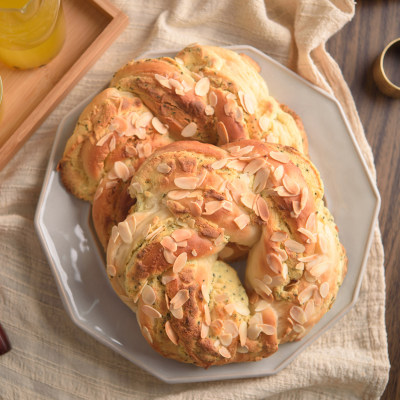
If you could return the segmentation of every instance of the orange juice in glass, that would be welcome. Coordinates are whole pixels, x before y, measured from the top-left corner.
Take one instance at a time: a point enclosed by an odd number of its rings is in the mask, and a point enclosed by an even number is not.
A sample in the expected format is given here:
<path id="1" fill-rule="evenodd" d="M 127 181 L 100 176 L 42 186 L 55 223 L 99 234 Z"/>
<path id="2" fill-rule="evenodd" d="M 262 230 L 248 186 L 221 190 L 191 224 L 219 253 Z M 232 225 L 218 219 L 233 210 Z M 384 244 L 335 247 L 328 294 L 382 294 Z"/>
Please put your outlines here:
<path id="1" fill-rule="evenodd" d="M 0 61 L 10 67 L 21 69 L 26 69 L 38 67 L 47 64 L 52 58 L 56 56 L 61 49 L 65 38 L 65 22 L 62 7 L 61 0 L 0 0 Z"/>

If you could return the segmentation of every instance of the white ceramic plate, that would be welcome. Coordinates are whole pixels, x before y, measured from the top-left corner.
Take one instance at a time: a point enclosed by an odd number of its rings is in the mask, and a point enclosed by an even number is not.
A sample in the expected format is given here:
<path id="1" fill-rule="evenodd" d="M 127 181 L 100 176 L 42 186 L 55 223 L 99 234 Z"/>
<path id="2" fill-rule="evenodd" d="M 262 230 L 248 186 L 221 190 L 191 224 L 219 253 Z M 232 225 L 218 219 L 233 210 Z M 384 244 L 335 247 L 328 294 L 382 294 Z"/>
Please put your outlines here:
<path id="1" fill-rule="evenodd" d="M 273 356 L 255 363 L 241 363 L 203 369 L 164 358 L 150 348 L 140 332 L 134 314 L 119 299 L 110 286 L 105 271 L 104 256 L 98 245 L 90 220 L 90 205 L 67 193 L 60 181 L 56 168 L 58 160 L 81 112 L 94 95 L 91 96 L 69 113 L 62 121 L 57 132 L 35 217 L 35 225 L 57 283 L 65 308 L 75 323 L 84 330 L 134 363 L 164 381 L 171 383 L 204 381 L 265 376 L 276 373 L 288 365 L 294 358 L 352 307 L 357 299 L 380 203 L 379 194 L 371 178 L 341 107 L 336 100 L 264 54 L 249 46 L 234 46 L 230 49 L 248 54 L 261 66 L 261 73 L 266 80 L 273 96 L 293 109 L 302 118 L 309 140 L 310 154 L 313 161 L 319 169 L 325 184 L 328 205 L 339 228 L 341 240 L 347 250 L 349 260 L 347 275 L 333 307 L 302 341 L 282 345 Z M 156 57 L 176 54 L 173 50 L 147 53 L 142 57 Z"/>

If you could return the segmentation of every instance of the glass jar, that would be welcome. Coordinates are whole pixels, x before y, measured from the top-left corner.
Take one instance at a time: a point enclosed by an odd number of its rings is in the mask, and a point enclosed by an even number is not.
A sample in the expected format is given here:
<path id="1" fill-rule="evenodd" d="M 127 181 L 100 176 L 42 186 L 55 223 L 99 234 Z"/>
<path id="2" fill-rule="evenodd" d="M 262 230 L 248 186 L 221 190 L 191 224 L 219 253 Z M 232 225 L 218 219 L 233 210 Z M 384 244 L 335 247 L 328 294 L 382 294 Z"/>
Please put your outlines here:
<path id="1" fill-rule="evenodd" d="M 41 66 L 46 64 L 59 53 L 62 47 L 65 39 L 65 23 L 61 0 L 0 0 L 0 61 L 10 67 L 21 69 L 27 69 Z"/>

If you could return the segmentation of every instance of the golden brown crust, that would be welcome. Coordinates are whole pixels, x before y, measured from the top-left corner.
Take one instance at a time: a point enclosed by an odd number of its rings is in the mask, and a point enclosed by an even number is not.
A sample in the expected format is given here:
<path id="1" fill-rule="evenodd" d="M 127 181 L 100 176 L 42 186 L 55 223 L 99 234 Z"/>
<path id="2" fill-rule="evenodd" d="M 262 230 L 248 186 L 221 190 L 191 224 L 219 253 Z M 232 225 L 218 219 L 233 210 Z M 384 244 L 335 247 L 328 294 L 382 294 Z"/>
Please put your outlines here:
<path id="1" fill-rule="evenodd" d="M 138 201 L 125 221 L 115 228 L 107 249 L 108 272 L 112 285 L 121 298 L 136 311 L 143 334 L 152 347 L 165 356 L 204 367 L 234 362 L 251 361 L 267 357 L 277 350 L 278 344 L 301 339 L 332 305 L 345 274 L 347 261 L 344 250 L 338 239 L 336 225 L 323 203 L 323 187 L 318 172 L 306 156 L 292 148 L 255 141 L 244 140 L 221 147 L 190 141 L 173 143 L 158 150 L 142 165 L 131 181 L 130 192 Z M 227 244 L 250 250 L 246 269 L 245 290 L 231 267 L 218 259 L 226 250 Z M 171 169 L 166 171 L 159 165 L 170 165 Z"/>

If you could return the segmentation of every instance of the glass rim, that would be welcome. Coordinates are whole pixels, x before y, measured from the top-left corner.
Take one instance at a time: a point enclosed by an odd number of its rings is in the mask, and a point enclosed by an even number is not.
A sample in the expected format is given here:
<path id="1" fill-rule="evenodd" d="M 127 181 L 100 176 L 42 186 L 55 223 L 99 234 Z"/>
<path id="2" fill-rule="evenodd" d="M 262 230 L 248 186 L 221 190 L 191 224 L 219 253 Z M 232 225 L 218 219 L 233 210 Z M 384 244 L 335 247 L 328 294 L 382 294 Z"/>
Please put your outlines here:
<path id="1" fill-rule="evenodd" d="M 0 12 L 17 12 L 24 13 L 29 4 L 33 2 L 35 0 L 27 0 L 25 4 L 21 7 L 1 7 L 0 5 Z M 62 0 L 58 0 L 59 3 Z M 1 5 L 1 0 L 0 3 Z"/>

